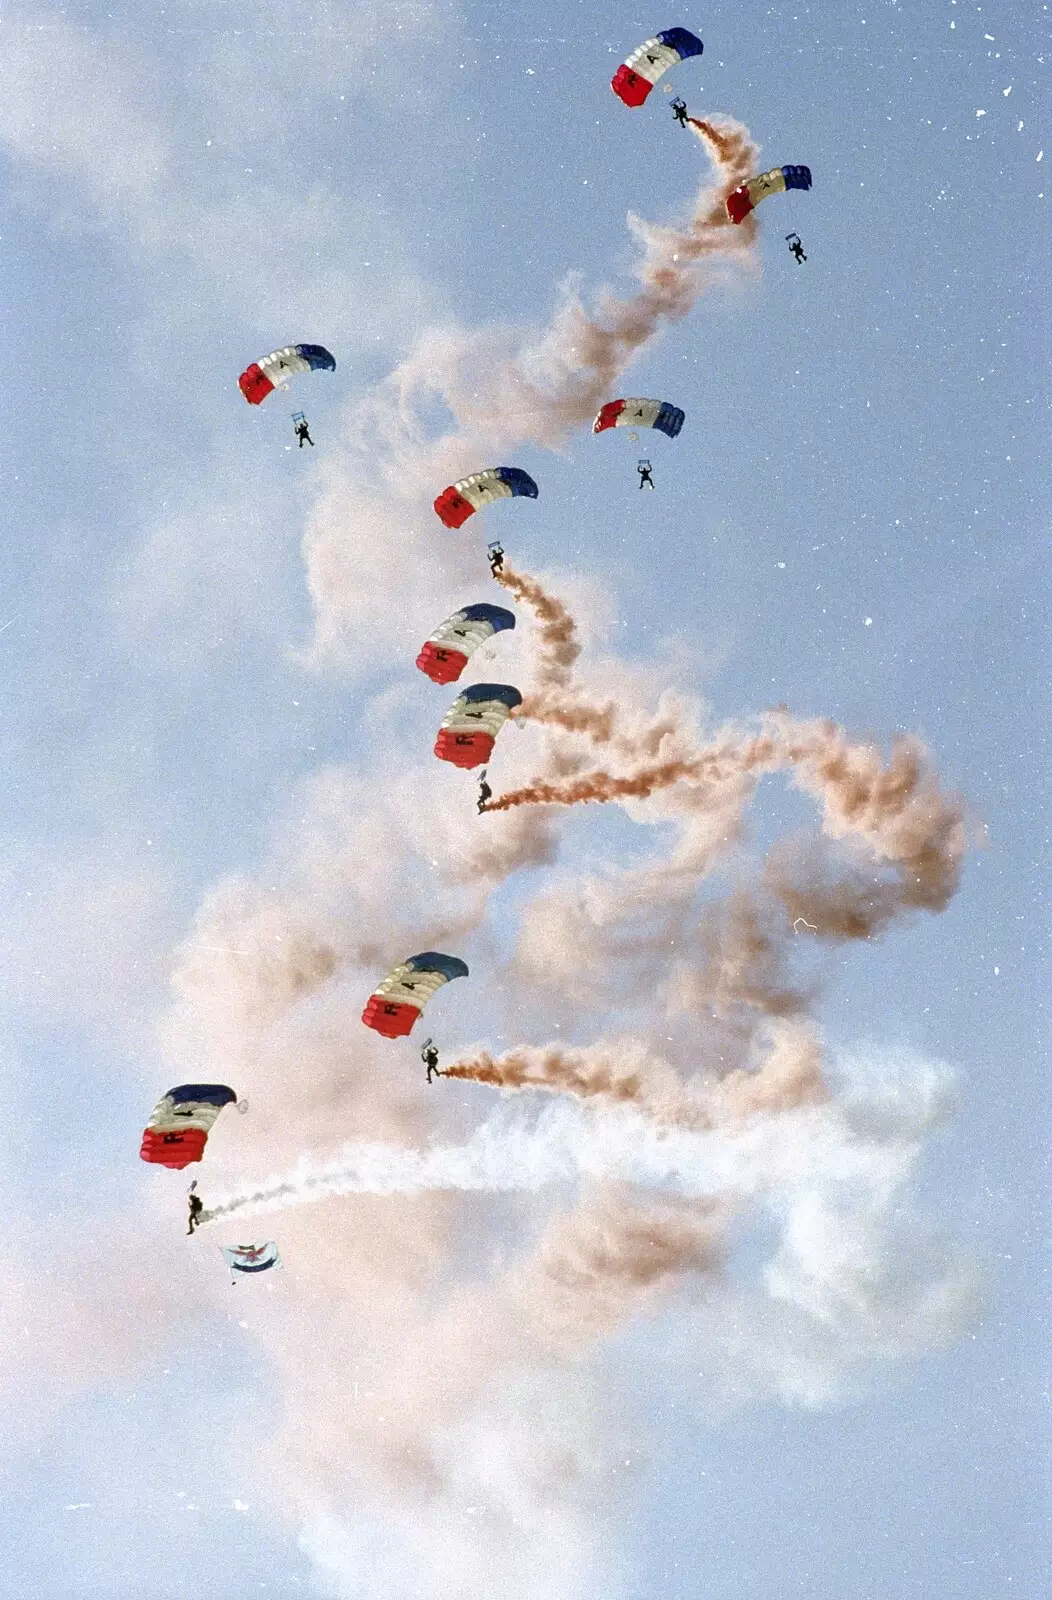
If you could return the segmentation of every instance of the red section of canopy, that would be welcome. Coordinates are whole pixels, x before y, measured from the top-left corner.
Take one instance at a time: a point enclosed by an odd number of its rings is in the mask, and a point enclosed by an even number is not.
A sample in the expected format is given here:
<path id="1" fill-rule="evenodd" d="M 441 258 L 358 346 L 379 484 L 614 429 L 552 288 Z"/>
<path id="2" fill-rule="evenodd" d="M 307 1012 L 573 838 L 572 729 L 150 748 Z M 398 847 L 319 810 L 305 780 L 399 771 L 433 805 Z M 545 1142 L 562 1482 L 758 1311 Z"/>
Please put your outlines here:
<path id="1" fill-rule="evenodd" d="M 207 1137 L 204 1130 L 192 1128 L 167 1132 L 148 1128 L 144 1131 L 140 1152 L 141 1159 L 147 1162 L 164 1165 L 177 1170 L 202 1159 Z"/>
<path id="2" fill-rule="evenodd" d="M 407 1003 L 395 1002 L 375 993 L 370 997 L 362 1014 L 362 1021 L 371 1028 L 390 1039 L 408 1035 L 421 1014 L 419 1008 Z"/>
<path id="3" fill-rule="evenodd" d="M 274 385 L 266 376 L 258 364 L 254 363 L 245 370 L 238 379 L 239 386 L 247 401 L 251 404 L 259 404 L 274 390 Z"/>
<path id="4" fill-rule="evenodd" d="M 467 662 L 468 657 L 459 651 L 450 649 L 428 640 L 423 646 L 416 660 L 417 667 L 436 683 L 444 684 L 458 680 Z"/>
<path id="5" fill-rule="evenodd" d="M 488 761 L 494 746 L 494 736 L 486 732 L 466 733 L 444 729 L 439 731 L 434 749 L 436 756 L 464 768 L 472 768 Z"/>
<path id="6" fill-rule="evenodd" d="M 615 427 L 618 419 L 624 408 L 624 400 L 620 399 L 603 405 L 593 425 L 593 432 L 597 433 Z"/>
<path id="7" fill-rule="evenodd" d="M 434 509 L 446 526 L 450 528 L 459 528 L 474 513 L 475 508 L 450 485 L 434 500 Z"/>
<path id="8" fill-rule="evenodd" d="M 632 108 L 642 105 L 654 87 L 650 82 L 636 73 L 626 65 L 622 64 L 615 73 L 611 81 L 611 89 L 626 105 Z"/>
<path id="9" fill-rule="evenodd" d="M 732 222 L 736 224 L 740 223 L 753 208 L 746 186 L 742 185 L 728 196 L 726 204 L 729 217 Z"/>

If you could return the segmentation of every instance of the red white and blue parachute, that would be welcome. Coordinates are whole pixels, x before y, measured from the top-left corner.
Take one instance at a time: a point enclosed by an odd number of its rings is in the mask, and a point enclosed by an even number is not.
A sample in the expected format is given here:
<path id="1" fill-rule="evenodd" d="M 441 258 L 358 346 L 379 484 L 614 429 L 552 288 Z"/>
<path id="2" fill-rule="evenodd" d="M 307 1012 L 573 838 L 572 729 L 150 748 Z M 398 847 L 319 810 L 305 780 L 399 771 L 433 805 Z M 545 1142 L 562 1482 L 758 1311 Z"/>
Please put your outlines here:
<path id="1" fill-rule="evenodd" d="M 257 1273 L 281 1266 L 281 1258 L 276 1244 L 273 1240 L 258 1244 L 219 1247 L 231 1272 L 237 1274 L 248 1274 Z"/>
<path id="2" fill-rule="evenodd" d="M 644 103 L 654 85 L 668 69 L 686 58 L 703 54 L 703 45 L 701 40 L 684 28 L 675 27 L 664 31 L 640 45 L 616 71 L 611 81 L 612 90 L 627 106 L 634 108 Z"/>
<path id="3" fill-rule="evenodd" d="M 498 684 L 477 684 L 469 687 L 457 698 L 440 727 L 434 750 L 439 758 L 465 768 L 472 768 L 487 761 L 492 752 L 496 736 L 514 710 L 522 701 L 522 694 L 514 686 Z"/>
<path id="4" fill-rule="evenodd" d="M 362 1014 L 362 1022 L 390 1039 L 408 1035 L 418 1019 L 424 1006 L 440 988 L 453 979 L 468 976 L 469 968 L 461 959 L 430 950 L 411 957 L 394 968 L 371 995 Z"/>
<path id="5" fill-rule="evenodd" d="M 539 491 L 536 483 L 524 470 L 513 467 L 498 467 L 480 471 L 446 488 L 434 501 L 434 510 L 448 528 L 459 528 L 476 511 L 500 498 L 521 497 L 537 498 Z"/>
<path id="6" fill-rule="evenodd" d="M 337 363 L 330 352 L 320 345 L 300 344 L 277 350 L 249 366 L 239 377 L 239 386 L 249 404 L 260 404 L 273 389 L 292 375 L 318 370 L 333 371 Z"/>
<path id="7" fill-rule="evenodd" d="M 220 1112 L 224 1107 L 237 1101 L 236 1093 L 227 1085 L 205 1084 L 184 1084 L 172 1089 L 158 1102 L 143 1133 L 140 1155 L 142 1160 L 178 1169 L 201 1160 L 208 1135 Z"/>
<path id="8" fill-rule="evenodd" d="M 802 165 L 785 165 L 759 175 L 742 184 L 728 196 L 726 204 L 729 217 L 733 223 L 738 224 L 764 199 L 770 195 L 792 189 L 810 190 L 812 183 L 812 175 L 809 167 Z"/>
<path id="9" fill-rule="evenodd" d="M 469 659 L 479 647 L 497 632 L 516 628 L 516 618 L 510 610 L 487 603 L 477 603 L 463 608 L 446 619 L 424 644 L 416 660 L 417 667 L 436 683 L 444 684 L 458 679 Z"/>
<path id="10" fill-rule="evenodd" d="M 649 427 L 661 431 L 671 438 L 675 438 L 682 428 L 685 418 L 684 411 L 668 402 L 641 398 L 623 398 L 606 403 L 600 410 L 593 424 L 593 434 L 617 427 Z"/>

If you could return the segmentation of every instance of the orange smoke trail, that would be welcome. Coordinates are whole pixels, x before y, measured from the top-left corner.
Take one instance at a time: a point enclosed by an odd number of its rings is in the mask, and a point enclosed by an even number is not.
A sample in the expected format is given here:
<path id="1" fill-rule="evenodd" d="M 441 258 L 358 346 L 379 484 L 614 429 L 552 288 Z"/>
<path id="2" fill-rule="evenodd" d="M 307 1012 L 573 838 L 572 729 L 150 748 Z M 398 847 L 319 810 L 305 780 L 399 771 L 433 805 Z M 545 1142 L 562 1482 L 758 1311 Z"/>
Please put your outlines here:
<path id="1" fill-rule="evenodd" d="M 713 747 L 694 756 L 659 762 L 628 775 L 618 776 L 602 771 L 587 773 L 559 782 L 537 779 L 520 789 L 509 792 L 487 803 L 484 809 L 488 811 L 506 810 L 529 804 L 555 804 L 570 805 L 593 802 L 607 802 L 624 798 L 647 798 L 655 792 L 685 781 L 719 783 L 756 771 L 776 769 L 776 742 L 768 737 L 761 737 L 737 746 L 731 743 Z"/>
<path id="2" fill-rule="evenodd" d="M 552 331 L 573 336 L 568 351 L 567 393 L 550 395 L 546 410 L 564 426 L 583 422 L 636 351 L 649 341 L 663 320 L 676 321 L 688 314 L 701 288 L 693 268 L 707 256 L 747 254 L 756 234 L 732 227 L 726 212 L 726 197 L 753 170 L 757 153 L 746 128 L 728 119 L 720 128 L 708 121 L 697 121 L 694 126 L 716 169 L 716 186 L 701 193 L 696 211 L 686 228 L 661 228 L 634 222 L 634 230 L 645 244 L 645 256 L 638 272 L 644 291 L 627 301 L 604 295 L 600 301 L 601 320 L 592 320 L 578 308 L 573 326 Z"/>
<path id="3" fill-rule="evenodd" d="M 885 761 L 876 745 L 850 743 L 844 731 L 829 721 L 802 723 L 778 712 L 764 719 L 771 731 L 743 741 L 725 740 L 687 757 L 655 763 L 623 777 L 597 770 L 557 782 L 540 779 L 488 802 L 486 810 L 503 810 L 527 804 L 575 804 L 639 798 L 684 782 L 693 786 L 685 804 L 692 812 L 704 808 L 707 792 L 726 784 L 778 770 L 792 770 L 795 785 L 822 803 L 824 830 L 833 837 L 855 836 L 902 873 L 902 903 L 926 909 L 942 910 L 956 889 L 967 840 L 964 807 L 958 796 L 941 792 L 924 744 L 913 736 L 897 736 Z M 818 909 L 803 895 L 794 896 L 783 874 L 774 866 L 771 883 L 780 884 L 795 917 Z"/>
<path id="4" fill-rule="evenodd" d="M 517 714 L 528 719 L 558 725 L 567 731 L 587 733 L 598 742 L 607 742 L 613 735 L 615 706 L 597 707 L 561 699 L 553 691 L 566 688 L 570 681 L 572 670 L 582 650 L 574 620 L 561 601 L 547 592 L 538 580 L 506 566 L 493 576 L 521 602 L 530 606 L 539 622 L 539 658 L 536 664 L 538 689 L 526 695 Z"/>
<path id="5" fill-rule="evenodd" d="M 517 599 L 531 607 L 541 626 L 539 630 L 541 653 L 537 666 L 538 675 L 543 685 L 564 685 L 569 681 L 571 670 L 580 655 L 581 648 L 574 620 L 562 602 L 545 591 L 537 579 L 517 572 L 507 564 L 494 574 L 496 581 L 511 592 Z"/>
<path id="6" fill-rule="evenodd" d="M 759 1113 L 782 1112 L 828 1098 L 822 1074 L 821 1048 L 811 1024 L 779 1022 L 770 1027 L 766 1053 L 758 1066 L 750 1070 L 736 1069 L 718 1081 L 710 1079 L 690 1085 L 683 1083 L 672 1066 L 633 1040 L 578 1047 L 555 1045 L 515 1048 L 497 1057 L 484 1049 L 444 1070 L 442 1076 L 489 1085 L 510 1092 L 536 1090 L 636 1107 L 659 1124 L 698 1131 L 740 1121 Z"/>
<path id="7" fill-rule="evenodd" d="M 706 1126 L 707 1121 L 694 1121 L 687 1112 L 682 1086 L 670 1066 L 655 1062 L 638 1046 L 570 1047 L 557 1044 L 543 1047 L 517 1047 L 497 1058 L 484 1049 L 444 1070 L 443 1075 L 516 1091 L 535 1089 L 569 1094 L 581 1099 L 600 1098 L 616 1103 L 643 1106 L 655 1112 L 660 1104 L 662 1120 L 677 1121 L 686 1116 L 685 1126 Z M 695 1105 L 694 1111 L 701 1119 L 701 1108 Z"/>
<path id="8" fill-rule="evenodd" d="M 382 387 L 363 401 L 355 429 L 359 462 L 332 468 L 305 535 L 308 580 L 315 612 L 314 654 L 355 654 L 372 626 L 380 628 L 390 612 L 390 551 L 399 550 L 403 582 L 424 591 L 434 549 L 430 525 L 406 528 L 406 508 L 433 499 L 436 486 L 474 471 L 484 457 L 527 442 L 554 448 L 591 421 L 628 366 L 666 326 L 684 318 L 702 294 L 723 276 L 751 268 L 756 229 L 729 225 L 725 198 L 755 167 L 757 152 L 746 128 L 730 119 L 701 123 L 692 130 L 713 162 L 713 176 L 701 186 L 689 218 L 664 226 L 629 217 L 629 226 L 642 251 L 634 271 L 639 287 L 629 296 L 601 290 L 588 308 L 577 295 L 566 296 L 545 327 L 535 332 L 491 327 L 472 335 L 446 329 L 425 335 Z M 457 421 L 448 432 L 435 439 L 427 422 L 431 401 L 438 395 Z M 426 546 L 428 561 L 407 560 L 407 537 L 422 557 Z"/>

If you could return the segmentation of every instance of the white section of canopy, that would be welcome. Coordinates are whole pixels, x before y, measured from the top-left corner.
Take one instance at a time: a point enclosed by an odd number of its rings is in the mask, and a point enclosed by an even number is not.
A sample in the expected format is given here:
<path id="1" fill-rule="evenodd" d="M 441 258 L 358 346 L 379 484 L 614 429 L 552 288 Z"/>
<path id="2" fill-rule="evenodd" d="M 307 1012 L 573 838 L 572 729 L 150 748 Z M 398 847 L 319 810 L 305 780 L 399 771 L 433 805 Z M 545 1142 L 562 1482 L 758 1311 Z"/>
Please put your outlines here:
<path id="1" fill-rule="evenodd" d="M 222 1108 L 207 1102 L 184 1102 L 177 1108 L 171 1096 L 165 1096 L 154 1109 L 147 1125 L 149 1129 L 161 1132 L 195 1129 L 208 1133 L 214 1124 Z"/>
<path id="2" fill-rule="evenodd" d="M 433 971 L 421 971 L 413 968 L 407 963 L 402 963 L 392 971 L 375 990 L 375 994 L 391 1001 L 408 1004 L 421 1009 L 438 989 L 448 981 L 442 973 Z"/>
<path id="3" fill-rule="evenodd" d="M 784 191 L 786 187 L 783 172 L 779 169 L 773 169 L 747 181 L 745 186 L 751 202 L 754 207 L 763 199 L 772 194 Z"/>
<path id="4" fill-rule="evenodd" d="M 662 402 L 657 400 L 625 397 L 623 407 L 615 422 L 615 427 L 626 427 L 639 426 L 653 427 L 656 419 L 662 407 Z"/>
<path id="5" fill-rule="evenodd" d="M 489 469 L 457 482 L 454 486 L 455 490 L 477 510 L 499 498 L 512 497 L 513 493 L 512 489 L 504 480 L 499 477 L 494 469 Z"/>
<path id="6" fill-rule="evenodd" d="M 495 630 L 492 623 L 484 619 L 467 620 L 461 612 L 446 619 L 430 637 L 428 642 L 455 649 L 469 658 L 480 645 L 493 636 Z"/>
<path id="7" fill-rule="evenodd" d="M 679 63 L 682 58 L 677 51 L 655 39 L 651 39 L 646 41 L 626 59 L 624 65 L 641 77 L 652 84 L 656 83 L 669 68 Z"/>
<path id="8" fill-rule="evenodd" d="M 259 361 L 258 365 L 270 382 L 276 386 L 292 375 L 312 371 L 309 362 L 297 353 L 295 347 L 286 347 L 270 354 Z"/>
<path id="9" fill-rule="evenodd" d="M 510 715 L 509 707 L 502 701 L 463 702 L 458 700 L 441 724 L 441 729 L 456 732 L 475 732 L 484 731 L 495 738 Z"/>

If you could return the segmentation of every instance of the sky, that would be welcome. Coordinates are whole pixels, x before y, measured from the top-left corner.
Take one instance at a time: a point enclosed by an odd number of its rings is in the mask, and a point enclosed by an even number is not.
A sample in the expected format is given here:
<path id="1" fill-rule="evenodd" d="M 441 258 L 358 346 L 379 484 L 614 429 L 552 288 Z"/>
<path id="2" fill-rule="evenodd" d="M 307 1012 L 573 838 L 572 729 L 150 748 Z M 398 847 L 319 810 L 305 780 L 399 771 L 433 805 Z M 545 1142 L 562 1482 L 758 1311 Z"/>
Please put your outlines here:
<path id="1" fill-rule="evenodd" d="M 3 1184 L 0 1541 L 3 1600 L 366 1600 L 695 1600 L 1038 1596 L 1048 1567 L 1048 618 L 1047 5 L 1036 3 L 717 4 L 677 15 L 569 0 L 316 0 L 110 5 L 4 5 L 0 217 L 5 335 L 0 978 L 8 1123 Z M 480 600 L 512 607 L 517 625 L 478 652 L 461 681 L 518 685 L 525 715 L 501 730 L 488 769 L 497 809 L 478 814 L 474 776 L 433 757 L 434 734 L 456 695 L 415 670 L 419 646 L 455 608 Z M 248 1106 L 219 1116 L 201 1165 L 173 1173 L 137 1159 L 143 1125 L 168 1087 L 228 1082 Z M 397 961 L 435 948 L 469 963 L 404 1041 L 362 1026 L 368 995 Z M 705 43 L 631 112 L 608 89 L 614 69 L 644 37 L 687 26 Z M 498 503 L 451 533 L 430 504 L 447 483 L 496 464 L 529 471 L 539 498 Z M 270 349 L 320 342 L 337 363 L 248 408 L 236 376 Z M 627 394 L 669 399 L 687 414 L 679 438 L 590 431 L 599 403 Z M 787 162 L 811 166 L 812 190 L 771 196 L 740 229 L 725 223 L 725 196 L 744 176 Z M 275 1240 L 282 1268 L 233 1285 L 217 1246 Z M 188 1239 L 185 1189 L 194 1175 L 213 1217 Z M 417 1048 L 432 1033 L 450 1076 L 428 1086 Z M 696 126 L 678 129 L 664 87 L 682 95 Z M 296 448 L 291 412 L 303 409 L 316 446 Z M 502 587 L 485 560 L 493 538 L 507 551 Z"/>

